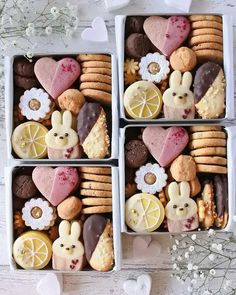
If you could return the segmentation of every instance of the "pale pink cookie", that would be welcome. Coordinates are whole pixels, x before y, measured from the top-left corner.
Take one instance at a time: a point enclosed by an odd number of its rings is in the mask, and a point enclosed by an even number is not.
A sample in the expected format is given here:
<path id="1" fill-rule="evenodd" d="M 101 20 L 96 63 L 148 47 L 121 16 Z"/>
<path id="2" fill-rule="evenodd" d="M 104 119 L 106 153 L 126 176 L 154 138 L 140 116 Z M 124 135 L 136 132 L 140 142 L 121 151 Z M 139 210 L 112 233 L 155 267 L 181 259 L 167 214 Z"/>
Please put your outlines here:
<path id="1" fill-rule="evenodd" d="M 71 58 L 64 58 L 58 61 L 56 61 L 49 57 L 43 57 L 38 60 L 35 64 L 34 69 L 35 74 L 40 83 L 47 92 L 55 99 L 64 91 L 70 87 L 80 75 L 80 65 L 75 59 Z"/>

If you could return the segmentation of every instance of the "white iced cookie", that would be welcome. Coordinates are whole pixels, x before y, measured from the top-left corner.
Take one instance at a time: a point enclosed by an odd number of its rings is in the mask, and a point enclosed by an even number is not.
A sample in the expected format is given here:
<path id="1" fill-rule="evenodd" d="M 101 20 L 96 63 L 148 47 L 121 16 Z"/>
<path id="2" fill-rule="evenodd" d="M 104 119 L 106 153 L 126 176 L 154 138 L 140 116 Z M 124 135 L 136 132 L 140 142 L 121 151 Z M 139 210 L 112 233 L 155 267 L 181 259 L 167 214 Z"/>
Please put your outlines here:
<path id="1" fill-rule="evenodd" d="M 180 182 L 180 184 L 176 183 L 177 182 L 172 182 L 168 188 L 168 193 L 170 200 L 165 208 L 165 212 L 167 219 L 167 223 L 169 232 L 175 233 L 184 231 L 188 231 L 196 229 L 199 225 L 197 210 L 197 205 L 194 200 L 190 198 L 190 186 L 188 182 Z"/>
<path id="2" fill-rule="evenodd" d="M 25 222 L 26 226 L 32 227 L 31 228 L 31 229 L 36 230 L 45 230 L 49 229 L 49 227 L 53 226 L 57 217 L 56 210 L 49 203 L 49 202 L 39 198 L 35 199 L 30 199 L 30 201 L 26 202 L 22 210 L 22 218 Z"/>
<path id="3" fill-rule="evenodd" d="M 195 116 L 194 95 L 190 88 L 192 84 L 192 74 L 189 72 L 185 72 L 182 77 L 181 72 L 176 70 L 171 75 L 169 81 L 169 88 L 165 91 L 163 95 L 164 109 L 164 115 L 166 119 L 182 120 L 183 119 L 193 119 Z"/>
<path id="4" fill-rule="evenodd" d="M 42 89 L 32 88 L 30 90 L 26 90 L 22 96 L 20 98 L 19 108 L 20 108 L 22 115 L 26 117 L 29 120 L 39 121 L 46 118 L 48 114 L 51 110 L 51 106 L 53 106 L 53 104 L 49 97 L 49 94 Z"/>
<path id="5" fill-rule="evenodd" d="M 164 55 L 162 55 L 156 52 L 157 53 L 149 53 L 144 57 L 141 58 L 141 62 L 139 64 L 140 69 L 139 72 L 143 80 L 146 80 L 150 82 L 154 82 L 158 83 L 166 79 L 169 72 L 170 72 L 169 63 Z"/>
<path id="6" fill-rule="evenodd" d="M 52 248 L 53 254 L 52 261 L 53 269 L 60 270 L 80 270 L 83 268 L 84 258 L 84 248 L 83 244 L 79 240 L 81 233 L 81 227 L 79 222 L 75 221 L 71 222 L 64 220 L 59 224 L 59 237 L 54 242 Z"/>
<path id="7" fill-rule="evenodd" d="M 166 174 L 164 169 L 157 164 L 153 164 L 149 163 L 144 166 L 140 167 L 136 172 L 136 176 L 135 181 L 137 185 L 137 188 L 143 192 L 154 194 L 161 191 L 164 186 L 166 186 L 167 174 Z"/>

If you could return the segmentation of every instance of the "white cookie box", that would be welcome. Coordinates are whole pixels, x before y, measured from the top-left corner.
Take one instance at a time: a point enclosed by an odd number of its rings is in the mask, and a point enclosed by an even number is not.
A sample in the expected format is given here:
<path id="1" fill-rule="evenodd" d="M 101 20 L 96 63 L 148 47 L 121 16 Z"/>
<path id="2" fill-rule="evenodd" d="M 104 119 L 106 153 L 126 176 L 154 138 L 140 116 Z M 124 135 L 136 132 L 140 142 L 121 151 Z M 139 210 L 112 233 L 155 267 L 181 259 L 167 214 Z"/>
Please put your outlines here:
<path id="1" fill-rule="evenodd" d="M 13 116 L 13 106 L 14 94 L 13 65 L 15 57 L 19 57 L 21 55 L 13 56 L 6 56 L 4 65 L 5 69 L 5 103 L 6 125 L 7 143 L 7 147 L 8 159 L 12 160 L 14 159 L 23 163 L 38 162 L 59 162 L 57 161 L 68 163 L 90 163 L 97 162 L 103 163 L 118 158 L 118 127 L 119 123 L 118 110 L 118 88 L 117 65 L 116 56 L 109 52 L 83 51 L 85 52 L 70 52 L 54 53 L 50 55 L 53 56 L 60 56 L 64 57 L 68 55 L 76 55 L 84 53 L 99 54 L 110 54 L 112 59 L 112 103 L 111 107 L 112 121 L 112 132 L 110 140 L 110 157 L 103 159 L 88 159 L 84 158 L 78 159 L 66 159 L 62 160 L 42 159 L 21 159 L 13 155 L 12 151 L 11 136 L 14 129 Z M 33 56 L 51 56 L 48 54 L 42 53 L 38 53 Z"/>
<path id="2" fill-rule="evenodd" d="M 8 254 L 9 262 L 11 270 L 24 271 L 24 269 L 19 268 L 14 260 L 12 251 L 13 247 L 14 239 L 13 216 L 13 205 L 14 199 L 12 191 L 12 182 L 14 173 L 17 168 L 26 167 L 44 166 L 57 167 L 66 165 L 51 165 L 41 164 L 42 165 L 24 164 L 26 165 L 21 165 L 9 167 L 5 168 L 5 182 L 6 202 L 7 236 Z M 118 167 L 112 167 L 110 164 L 98 165 L 101 166 L 108 166 L 112 168 L 112 194 L 113 210 L 112 214 L 113 234 L 114 258 L 115 261 L 113 269 L 111 272 L 117 271 L 121 268 L 122 254 L 121 241 L 120 218 L 120 210 L 118 180 Z M 53 268 L 47 269 L 37 270 L 46 272 L 50 271 L 62 273 L 80 273 L 80 271 L 58 271 L 51 269 Z M 79 164 L 77 165 L 68 165 L 66 166 L 75 167 L 84 166 Z M 91 269 L 90 271 L 97 272 Z M 95 166 L 90 164 L 89 164 L 89 166 Z M 36 271 L 35 269 L 31 271 Z M 82 271 L 87 271 L 86 269 Z"/>
<path id="3" fill-rule="evenodd" d="M 228 176 L 228 222 L 226 227 L 221 231 L 232 232 L 235 225 L 233 220 L 233 216 L 236 215 L 236 182 L 235 184 L 236 174 L 235 166 L 236 160 L 236 153 L 235 149 L 236 139 L 236 126 L 229 126 L 221 125 L 224 127 L 227 134 L 227 154 Z M 137 125 L 130 125 L 120 129 L 120 146 L 119 148 L 120 152 L 119 161 L 120 165 L 119 169 L 120 201 L 120 207 L 121 211 L 120 215 L 121 219 L 121 232 L 124 232 L 128 234 L 132 234 L 137 235 L 137 233 L 128 228 L 125 222 L 125 160 L 125 148 L 124 150 L 125 142 L 125 134 L 127 129 L 135 127 L 140 128 L 144 128 L 148 126 L 161 126 L 156 124 L 150 124 L 146 125 L 140 124 L 141 125 L 135 124 Z M 169 231 L 153 231 L 155 232 L 140 234 L 143 235 L 152 235 L 169 234 Z M 182 127 L 191 126 L 191 124 L 183 125 L 169 125 L 160 125 L 163 127 L 180 126 Z"/>
<path id="4" fill-rule="evenodd" d="M 219 122 L 225 119 L 234 119 L 234 82 L 233 59 L 233 16 L 229 15 L 221 15 L 223 22 L 223 41 L 224 59 L 223 68 L 225 76 L 226 82 L 226 104 L 225 117 L 220 119 L 198 119 L 178 121 L 176 120 L 170 120 L 174 123 L 186 121 L 187 122 L 210 122 L 217 121 Z M 136 124 L 136 122 L 160 122 L 162 123 L 171 121 L 164 118 L 145 120 L 147 119 L 134 119 L 130 118 L 126 115 L 124 106 L 123 102 L 124 92 L 124 63 L 125 55 L 124 51 L 125 45 L 125 24 L 127 16 L 123 15 L 119 15 L 115 17 L 116 36 L 118 63 L 119 89 L 120 109 L 120 117 L 127 122 L 131 123 Z M 139 14 L 139 16 L 142 16 L 159 15 L 157 14 Z M 181 15 L 186 16 L 191 14 L 177 13 L 173 15 Z M 161 16 L 172 16 L 169 14 L 159 14 Z"/>

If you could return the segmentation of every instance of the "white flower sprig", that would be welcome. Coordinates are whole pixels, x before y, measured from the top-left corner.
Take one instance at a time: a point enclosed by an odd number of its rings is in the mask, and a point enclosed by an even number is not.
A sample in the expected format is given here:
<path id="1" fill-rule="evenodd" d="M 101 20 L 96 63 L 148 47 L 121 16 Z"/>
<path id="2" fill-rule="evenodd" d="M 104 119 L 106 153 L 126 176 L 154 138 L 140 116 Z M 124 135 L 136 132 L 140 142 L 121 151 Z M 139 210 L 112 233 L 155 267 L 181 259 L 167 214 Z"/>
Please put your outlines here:
<path id="1" fill-rule="evenodd" d="M 230 278 L 232 268 L 234 268 L 236 263 L 236 252 L 232 249 L 236 249 L 236 239 L 233 233 L 218 233 L 211 229 L 205 234 L 200 233 L 194 234 L 187 234 L 171 236 L 171 242 L 172 244 L 170 249 L 171 259 L 173 263 L 172 268 L 173 269 L 172 276 L 176 278 L 179 282 L 189 284 L 188 290 L 190 294 L 196 295 L 209 294 L 220 294 L 224 295 L 232 294 L 236 294 L 236 282 Z"/>

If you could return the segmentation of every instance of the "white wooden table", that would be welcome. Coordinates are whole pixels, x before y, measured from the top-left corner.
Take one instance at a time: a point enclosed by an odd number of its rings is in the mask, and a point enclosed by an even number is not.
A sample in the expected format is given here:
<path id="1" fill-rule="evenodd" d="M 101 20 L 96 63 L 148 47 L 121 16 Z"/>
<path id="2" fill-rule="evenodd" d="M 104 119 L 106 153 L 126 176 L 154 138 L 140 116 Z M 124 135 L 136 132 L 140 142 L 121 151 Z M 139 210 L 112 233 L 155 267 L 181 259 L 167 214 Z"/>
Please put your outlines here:
<path id="1" fill-rule="evenodd" d="M 162 246 L 162 251 L 161 255 L 154 257 L 152 261 L 147 263 L 140 262 L 133 257 L 132 248 L 132 237 L 123 235 L 122 239 L 123 249 L 123 267 L 121 271 L 111 274 L 100 273 L 96 272 L 92 273 L 67 274 L 63 276 L 64 286 L 64 292 L 67 294 L 87 295 L 94 294 L 115 295 L 124 294 L 122 287 L 123 281 L 129 278 L 134 278 L 145 272 L 151 273 L 153 280 L 152 294 L 159 295 L 164 295 L 171 294 L 175 295 L 182 294 L 188 294 L 186 287 L 176 282 L 176 280 L 170 277 L 171 271 L 171 262 L 167 250 L 169 243 L 168 235 L 156 238 Z M 43 276 L 42 272 L 11 272 L 8 263 L 6 243 L 5 195 L 4 190 L 4 168 L 8 163 L 6 157 L 6 144 L 4 104 L 3 97 L 1 97 L 0 104 L 0 149 L 1 153 L 0 158 L 0 295 L 14 295 L 32 295 L 37 294 L 35 287 L 38 281 Z M 74 0 L 79 3 L 80 19 L 80 27 L 77 37 L 70 42 L 70 44 L 66 50 L 75 52 L 95 45 L 81 43 L 80 33 L 85 27 L 89 26 L 91 21 L 94 17 L 99 15 L 104 17 L 107 21 L 110 41 L 106 48 L 115 51 L 114 20 L 114 14 L 158 13 L 162 12 L 173 13 L 178 11 L 163 4 L 164 0 L 133 0 L 130 6 L 115 12 L 111 14 L 106 11 L 102 0 Z M 193 0 L 193 4 L 191 9 L 191 13 L 208 13 L 206 12 L 217 13 L 234 14 L 234 37 L 236 37 L 236 0 Z M 45 43 L 42 43 L 42 50 L 51 51 L 63 51 L 63 45 L 57 39 L 43 48 Z M 236 268 L 233 272 L 232 277 L 236 280 Z M 234 53 L 236 53 L 236 45 L 234 39 Z M 101 48 L 105 45 L 96 45 L 97 49 Z M 60 0 L 58 3 L 64 3 Z"/>

